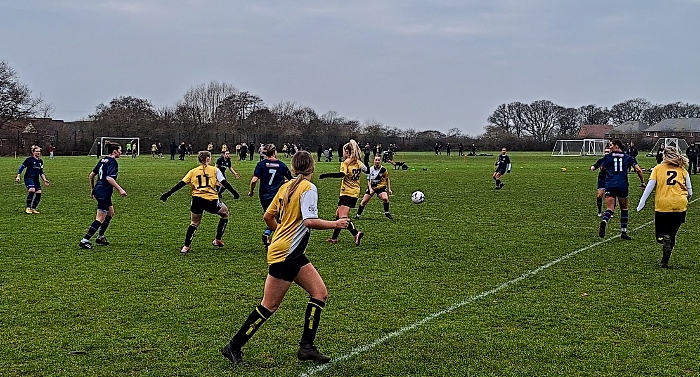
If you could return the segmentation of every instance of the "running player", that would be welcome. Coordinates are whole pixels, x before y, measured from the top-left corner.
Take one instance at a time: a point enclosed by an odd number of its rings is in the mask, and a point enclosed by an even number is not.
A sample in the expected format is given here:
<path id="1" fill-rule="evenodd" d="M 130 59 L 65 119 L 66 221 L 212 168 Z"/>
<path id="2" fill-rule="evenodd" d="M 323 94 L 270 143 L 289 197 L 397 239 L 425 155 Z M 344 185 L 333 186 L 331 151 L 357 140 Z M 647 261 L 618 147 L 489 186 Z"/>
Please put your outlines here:
<path id="1" fill-rule="evenodd" d="M 666 147 L 663 151 L 663 161 L 653 169 L 646 188 L 637 207 L 637 212 L 642 210 L 647 199 L 656 186 L 658 187 L 655 197 L 655 227 L 656 241 L 662 244 L 662 257 L 660 265 L 663 269 L 668 267 L 669 260 L 676 242 L 676 235 L 681 225 L 685 222 L 688 200 L 693 194 L 690 176 L 685 167 L 688 163 L 688 159 L 684 156 L 674 147 Z"/>
<path id="2" fill-rule="evenodd" d="M 97 210 L 95 219 L 79 243 L 79 247 L 85 249 L 92 249 L 93 245 L 90 241 L 91 237 L 99 230 L 98 236 L 95 242 L 99 245 L 108 245 L 110 244 L 105 235 L 106 230 L 115 214 L 112 198 L 113 191 L 115 187 L 122 197 L 127 196 L 127 192 L 117 183 L 118 173 L 118 163 L 116 159 L 120 157 L 122 153 L 121 146 L 116 143 L 106 143 L 108 155 L 101 159 L 89 175 L 91 190 L 91 195 L 97 202 Z"/>
<path id="3" fill-rule="evenodd" d="M 591 171 L 595 171 L 596 169 L 600 169 L 598 174 L 597 185 L 597 200 L 596 198 L 598 212 L 596 216 L 601 217 L 602 213 L 602 205 L 604 196 L 605 186 L 605 180 L 606 174 L 605 170 L 601 168 L 604 157 L 599 158 L 595 164 L 591 166 Z M 604 150 L 604 155 L 610 154 L 610 148 L 607 146 Z"/>
<path id="4" fill-rule="evenodd" d="M 388 170 L 381 165 L 382 159 L 380 156 L 375 156 L 373 167 L 370 167 L 367 177 L 368 181 L 367 183 L 368 187 L 362 199 L 356 215 L 356 219 L 360 218 L 368 202 L 375 194 L 383 201 L 384 213 L 387 218 L 394 219 L 389 210 L 389 194 L 392 194 Z"/>
<path id="5" fill-rule="evenodd" d="M 288 180 L 292 179 L 291 173 L 286 165 L 281 161 L 277 159 L 276 148 L 274 144 L 268 144 L 261 150 L 261 154 L 267 157 L 256 164 L 253 176 L 250 182 L 250 189 L 247 195 L 252 197 L 254 193 L 257 181 L 260 180 L 259 199 L 264 212 L 266 211 L 281 186 Z M 266 251 L 270 244 L 272 235 L 272 230 L 267 226 L 262 236 L 262 241 Z"/>
<path id="6" fill-rule="evenodd" d="M 342 147 L 344 160 L 341 163 L 340 172 L 320 174 L 319 179 L 330 178 L 342 178 L 339 201 L 336 213 L 336 219 L 348 218 L 350 209 L 355 207 L 360 193 L 360 177 L 363 172 L 368 173 L 366 166 L 360 160 L 360 150 L 356 141 L 352 139 Z M 347 228 L 353 236 L 355 241 L 355 245 L 359 246 L 364 233 L 357 230 L 353 223 L 349 222 Z M 331 238 L 326 240 L 336 245 L 341 229 L 335 229 Z M 381 158 L 380 154 L 376 155 Z"/>
<path id="7" fill-rule="evenodd" d="M 265 223 L 275 232 L 267 253 L 268 273 L 264 286 L 262 302 L 252 311 L 239 330 L 221 350 L 222 355 L 234 363 L 241 364 L 243 355 L 241 349 L 255 333 L 271 316 L 279 307 L 293 281 L 310 295 L 304 318 L 304 326 L 297 354 L 298 360 L 310 360 L 326 364 L 331 358 L 320 353 L 314 345 L 322 311 L 328 298 L 328 292 L 321 276 L 305 255 L 306 248 L 310 237 L 310 229 L 343 229 L 349 224 L 348 219 L 344 218 L 333 221 L 323 220 L 318 217 L 318 192 L 316 186 L 310 182 L 314 171 L 314 160 L 307 151 L 298 151 L 292 158 L 292 168 L 296 174 L 296 178 L 284 184 L 278 191 L 264 215 Z"/>
<path id="8" fill-rule="evenodd" d="M 32 146 L 31 151 L 32 154 L 25 159 L 18 169 L 15 181 L 20 183 L 22 171 L 26 168 L 24 179 L 24 182 L 28 192 L 26 200 L 26 206 L 25 213 L 30 214 L 37 214 L 40 212 L 36 209 L 42 197 L 42 188 L 40 178 L 41 178 L 46 186 L 49 186 L 50 184 L 45 175 L 43 168 L 43 161 L 41 158 L 41 148 L 38 146 Z"/>
<path id="9" fill-rule="evenodd" d="M 509 157 L 507 154 L 507 148 L 503 147 L 499 156 L 495 164 L 496 168 L 495 172 L 494 172 L 492 177 L 495 181 L 495 189 L 499 190 L 503 188 L 504 184 L 500 180 L 501 176 L 506 173 L 510 173 L 511 169 L 511 162 Z"/>
<path id="10" fill-rule="evenodd" d="M 605 188 L 605 194 L 606 210 L 602 215 L 599 230 L 599 236 L 604 239 L 606 232 L 606 228 L 608 221 L 612 218 L 617 200 L 619 204 L 621 212 L 620 218 L 621 234 L 620 238 L 626 240 L 632 240 L 627 231 L 629 219 L 628 202 L 629 185 L 627 172 L 630 166 L 635 170 L 641 182 L 640 187 L 645 186 L 643 173 L 636 160 L 628 154 L 624 152 L 624 144 L 619 140 L 613 140 L 610 146 L 611 153 L 605 156 L 601 165 L 601 169 L 605 169 L 606 173 Z"/>
<path id="11" fill-rule="evenodd" d="M 216 166 L 221 172 L 225 179 L 226 170 L 229 170 L 236 178 L 240 178 L 240 174 L 232 168 L 232 162 L 230 158 L 230 153 L 227 149 L 227 151 L 223 152 L 221 156 L 216 160 Z M 226 189 L 224 186 L 220 185 L 217 188 L 217 192 L 220 198 L 222 197 L 223 193 Z"/>
<path id="12" fill-rule="evenodd" d="M 228 221 L 229 211 L 227 206 L 220 201 L 216 189 L 218 182 L 232 193 L 234 199 L 239 199 L 239 194 L 226 180 L 220 170 L 215 167 L 211 166 L 211 153 L 207 151 L 199 151 L 198 156 L 199 166 L 190 170 L 183 179 L 167 192 L 161 195 L 160 199 L 165 202 L 174 193 L 184 186 L 188 185 L 192 186 L 191 216 L 191 222 L 187 230 L 183 246 L 180 252 L 184 254 L 188 253 L 195 233 L 200 224 L 204 211 L 220 216 L 215 238 L 212 242 L 212 246 L 219 247 L 225 246 L 222 240 Z"/>

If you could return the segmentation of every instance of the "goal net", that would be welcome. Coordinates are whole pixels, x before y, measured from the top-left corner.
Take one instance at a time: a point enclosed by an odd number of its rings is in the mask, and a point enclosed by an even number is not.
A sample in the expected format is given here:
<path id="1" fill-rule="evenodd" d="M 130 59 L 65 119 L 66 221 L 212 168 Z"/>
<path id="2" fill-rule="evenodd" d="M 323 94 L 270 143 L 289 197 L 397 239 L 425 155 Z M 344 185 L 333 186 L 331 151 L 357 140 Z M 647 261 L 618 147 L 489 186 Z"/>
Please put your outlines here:
<path id="1" fill-rule="evenodd" d="M 88 155 L 99 157 L 107 155 L 107 144 L 112 143 L 116 143 L 120 144 L 124 155 L 132 155 L 138 156 L 140 153 L 140 138 L 136 137 L 127 138 L 121 137 L 100 137 L 95 139 Z"/>
<path id="2" fill-rule="evenodd" d="M 659 138 L 649 154 L 649 156 L 655 156 L 659 149 L 663 146 L 663 147 L 672 146 L 678 148 L 683 155 L 688 147 L 686 140 L 681 138 Z"/>
<path id="3" fill-rule="evenodd" d="M 552 156 L 575 156 L 602 155 L 605 148 L 609 145 L 609 141 L 605 139 L 580 139 L 576 140 L 557 140 L 552 152 Z"/>

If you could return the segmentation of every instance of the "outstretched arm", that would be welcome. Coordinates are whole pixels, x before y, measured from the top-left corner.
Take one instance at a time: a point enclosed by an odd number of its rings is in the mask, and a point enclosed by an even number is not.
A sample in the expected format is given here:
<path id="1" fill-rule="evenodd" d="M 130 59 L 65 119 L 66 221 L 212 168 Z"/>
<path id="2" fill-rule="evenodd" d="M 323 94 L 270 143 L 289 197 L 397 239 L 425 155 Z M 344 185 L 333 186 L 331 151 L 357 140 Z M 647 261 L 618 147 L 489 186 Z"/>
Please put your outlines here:
<path id="1" fill-rule="evenodd" d="M 233 188 L 227 180 L 222 180 L 224 181 L 220 181 L 221 185 L 231 192 L 234 198 L 234 199 L 238 199 L 240 196 L 238 192 Z"/>
<path id="2" fill-rule="evenodd" d="M 169 191 L 161 195 L 160 200 L 164 201 L 164 202 L 174 193 L 183 187 L 187 184 L 183 181 L 179 181 L 176 185 L 172 187 Z"/>
<path id="3" fill-rule="evenodd" d="M 638 213 L 640 211 L 644 208 L 647 199 L 653 190 L 656 184 L 656 180 L 649 180 L 649 181 L 642 196 L 636 209 Z"/>

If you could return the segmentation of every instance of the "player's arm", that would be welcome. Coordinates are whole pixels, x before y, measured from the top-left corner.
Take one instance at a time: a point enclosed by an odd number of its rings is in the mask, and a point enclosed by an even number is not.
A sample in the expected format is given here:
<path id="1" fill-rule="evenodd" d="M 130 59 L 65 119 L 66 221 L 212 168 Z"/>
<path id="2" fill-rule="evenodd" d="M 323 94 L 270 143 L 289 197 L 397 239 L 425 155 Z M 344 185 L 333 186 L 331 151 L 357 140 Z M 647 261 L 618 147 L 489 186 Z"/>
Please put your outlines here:
<path id="1" fill-rule="evenodd" d="M 91 196 L 94 189 L 95 183 L 95 179 L 96 173 L 93 171 L 91 171 L 88 177 L 89 179 L 91 189 L 90 190 Z"/>
<path id="2" fill-rule="evenodd" d="M 313 229 L 343 229 L 347 227 L 349 221 L 347 217 L 333 221 L 330 221 L 318 218 L 317 208 L 318 194 L 316 190 L 312 189 L 301 194 L 301 198 L 300 201 L 302 216 L 304 218 L 303 222 L 306 227 Z"/>
<path id="3" fill-rule="evenodd" d="M 656 184 L 656 180 L 652 179 L 650 179 L 647 185 L 636 209 L 638 213 L 640 211 L 644 208 L 645 204 L 645 203 L 652 191 L 653 191 Z"/>
<path id="4" fill-rule="evenodd" d="M 645 185 L 643 173 L 642 169 L 640 168 L 638 164 L 634 163 L 633 167 L 638 176 L 640 180 L 640 187 L 645 187 Z"/>
<path id="5" fill-rule="evenodd" d="M 186 184 L 185 182 L 181 180 L 167 192 L 161 195 L 160 200 L 164 202 L 173 194 L 183 187 L 187 185 Z"/>
<path id="6" fill-rule="evenodd" d="M 324 173 L 319 176 L 319 179 L 332 178 L 342 178 L 346 175 L 345 174 L 344 172 L 336 172 L 334 173 Z"/>
<path id="7" fill-rule="evenodd" d="M 689 174 L 686 174 L 685 181 L 686 185 L 686 189 L 688 193 L 688 198 L 687 198 L 689 201 L 693 194 L 693 191 L 690 176 Z"/>
<path id="8" fill-rule="evenodd" d="M 42 171 L 40 175 L 40 176 L 42 179 L 45 185 L 48 186 L 50 185 L 50 181 L 46 178 L 45 173 Z"/>
<path id="9" fill-rule="evenodd" d="M 240 178 L 240 174 L 237 172 L 231 167 L 228 168 L 231 172 L 236 178 Z"/>
<path id="10" fill-rule="evenodd" d="M 387 192 L 388 194 L 392 194 L 393 193 L 391 187 L 390 179 L 387 172 L 386 180 L 387 182 Z"/>
<path id="11" fill-rule="evenodd" d="M 21 180 L 21 174 L 25 168 L 29 169 L 30 167 L 27 163 L 27 159 L 25 159 L 21 165 L 19 167 L 17 173 L 17 177 L 16 175 L 15 181 L 18 182 Z"/>
<path id="12" fill-rule="evenodd" d="M 109 176 L 107 176 L 106 179 L 114 188 L 118 190 L 118 191 L 121 196 L 127 196 L 127 192 L 121 187 L 113 177 Z"/>
<path id="13" fill-rule="evenodd" d="M 232 193 L 234 199 L 238 199 L 240 196 L 239 194 L 225 178 L 220 170 L 217 170 L 216 173 L 217 179 L 220 184 Z"/>
<path id="14" fill-rule="evenodd" d="M 260 178 L 254 175 L 251 180 L 249 185 L 249 189 L 248 196 L 253 196 L 256 184 L 259 179 Z"/>

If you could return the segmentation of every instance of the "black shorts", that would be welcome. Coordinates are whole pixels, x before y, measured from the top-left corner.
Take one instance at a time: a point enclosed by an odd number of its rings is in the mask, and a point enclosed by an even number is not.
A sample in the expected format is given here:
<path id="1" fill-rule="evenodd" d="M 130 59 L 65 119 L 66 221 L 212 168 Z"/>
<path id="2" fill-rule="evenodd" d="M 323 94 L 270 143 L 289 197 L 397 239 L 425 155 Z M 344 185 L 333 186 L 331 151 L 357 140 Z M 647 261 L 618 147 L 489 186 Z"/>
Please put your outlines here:
<path id="1" fill-rule="evenodd" d="M 204 211 L 214 214 L 218 213 L 222 206 L 222 203 L 217 199 L 210 200 L 204 199 L 193 195 L 191 203 L 191 212 L 195 214 L 203 214 Z"/>
<path id="2" fill-rule="evenodd" d="M 504 175 L 506 173 L 506 169 L 502 169 L 498 168 L 500 169 L 496 169 L 494 173 L 499 173 L 497 174 Z"/>
<path id="3" fill-rule="evenodd" d="M 113 190 L 102 186 L 96 186 L 93 192 L 93 196 L 97 202 L 97 210 L 104 212 L 108 212 L 110 207 L 113 205 L 112 200 L 112 196 Z"/>
<path id="4" fill-rule="evenodd" d="M 386 187 L 381 187 L 383 188 L 376 188 L 372 190 L 374 190 L 374 194 L 378 197 L 380 193 L 382 193 L 386 191 Z M 369 188 L 365 191 L 366 196 L 367 195 L 370 195 Z"/>
<path id="5" fill-rule="evenodd" d="M 350 208 L 355 208 L 358 198 L 344 195 L 343 195 L 339 197 L 338 206 L 346 206 Z"/>
<path id="6" fill-rule="evenodd" d="M 290 282 L 293 282 L 297 276 L 301 268 L 310 262 L 306 256 L 303 254 L 293 259 L 275 263 L 269 265 L 268 272 L 273 277 Z"/>
<path id="7" fill-rule="evenodd" d="M 621 198 L 623 199 L 628 197 L 629 191 L 628 187 L 623 188 L 621 187 L 606 187 L 605 190 L 605 194 L 603 194 L 607 197 L 612 197 Z"/>
<path id="8" fill-rule="evenodd" d="M 663 240 L 663 235 L 675 236 L 680 227 L 686 220 L 686 211 L 682 212 L 655 212 L 655 232 L 657 241 L 660 242 Z"/>

